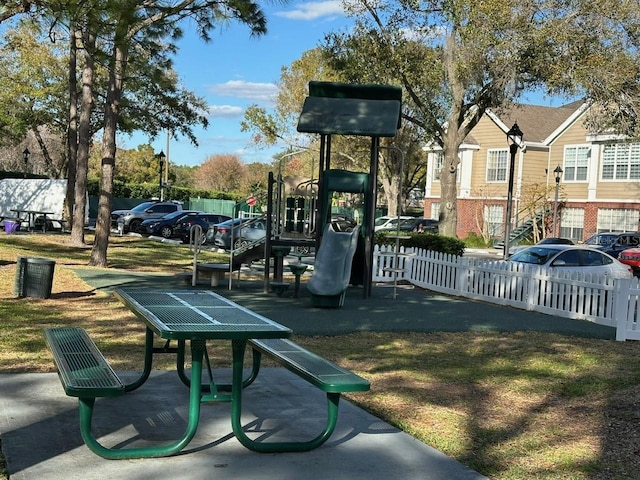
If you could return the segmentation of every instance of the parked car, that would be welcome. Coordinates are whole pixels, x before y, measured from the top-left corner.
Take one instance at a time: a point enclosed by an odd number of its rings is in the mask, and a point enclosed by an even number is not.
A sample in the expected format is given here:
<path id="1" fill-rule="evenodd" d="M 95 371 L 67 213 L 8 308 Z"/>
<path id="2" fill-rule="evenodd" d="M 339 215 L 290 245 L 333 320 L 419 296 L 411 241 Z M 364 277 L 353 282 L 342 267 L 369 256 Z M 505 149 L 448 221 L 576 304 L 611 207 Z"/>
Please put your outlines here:
<path id="1" fill-rule="evenodd" d="M 632 248 L 621 251 L 617 259 L 622 263 L 631 267 L 634 275 L 640 277 L 640 248 Z"/>
<path id="2" fill-rule="evenodd" d="M 178 221 L 174 229 L 174 234 L 176 238 L 180 238 L 185 243 L 189 243 L 191 226 L 198 225 L 202 228 L 202 237 L 199 242 L 203 244 L 207 243 L 207 232 L 211 226 L 230 220 L 232 218 L 226 215 L 207 213 L 203 213 L 201 212 L 195 215 L 190 215 Z"/>
<path id="3" fill-rule="evenodd" d="M 548 237 L 541 240 L 534 245 L 548 245 L 552 244 L 561 245 L 574 245 L 574 243 L 571 239 L 559 237 Z M 510 247 L 508 253 L 512 255 L 520 251 L 530 247 L 532 245 L 519 245 L 517 246 Z"/>
<path id="4" fill-rule="evenodd" d="M 403 220 L 410 220 L 414 218 L 410 216 L 390 216 L 388 215 L 386 216 L 377 217 L 374 221 L 374 231 L 377 231 L 385 229 L 393 229 L 397 228 L 398 219 Z"/>
<path id="5" fill-rule="evenodd" d="M 639 247 L 640 245 L 640 233 L 636 232 L 628 232 L 619 234 L 615 241 L 611 245 L 607 246 L 600 247 L 602 251 L 616 258 L 617 258 L 621 252 L 630 248 Z"/>
<path id="6" fill-rule="evenodd" d="M 209 227 L 207 231 L 207 236 L 206 243 L 211 244 L 226 250 L 232 250 L 231 246 L 232 228 L 233 230 L 233 248 L 237 249 L 251 242 L 260 240 L 266 236 L 266 227 L 264 219 L 239 218 L 226 221 Z"/>
<path id="7" fill-rule="evenodd" d="M 331 222 L 335 231 L 344 231 L 348 232 L 353 230 L 353 229 L 357 224 L 356 220 L 348 215 L 339 213 L 331 213 Z M 303 230 L 305 235 L 309 237 L 314 233 L 311 234 L 309 232 L 310 225 L 314 225 L 314 231 L 315 233 L 315 219 L 305 219 L 304 224 Z"/>
<path id="8" fill-rule="evenodd" d="M 111 223 L 112 227 L 117 228 L 120 223 L 125 231 L 137 232 L 140 225 L 144 220 L 161 218 L 170 213 L 182 210 L 182 205 L 177 202 L 148 201 L 144 202 L 129 210 L 116 210 L 111 212 Z"/>
<path id="9" fill-rule="evenodd" d="M 353 218 L 345 214 L 333 213 L 331 215 L 331 221 L 332 225 L 336 231 L 349 232 L 353 230 L 357 223 Z"/>
<path id="10" fill-rule="evenodd" d="M 596 248 L 601 247 L 608 247 L 614 243 L 621 233 L 605 232 L 595 234 L 588 238 L 584 243 L 585 244 Z"/>
<path id="11" fill-rule="evenodd" d="M 161 218 L 156 218 L 144 220 L 138 228 L 138 233 L 145 235 L 161 236 L 161 237 L 169 239 L 175 236 L 174 232 L 177 225 L 187 217 L 192 217 L 201 212 L 190 210 L 179 210 L 168 214 Z"/>
<path id="12" fill-rule="evenodd" d="M 611 256 L 599 250 L 589 247 L 575 245 L 557 244 L 544 244 L 531 246 L 520 251 L 511 256 L 507 261 L 543 266 L 555 270 L 606 275 L 616 278 L 629 278 L 633 276 L 631 267 L 623 264 Z"/>
<path id="13" fill-rule="evenodd" d="M 409 219 L 401 220 L 399 227 L 400 231 L 407 232 L 415 232 L 420 233 L 424 232 L 437 234 L 439 231 L 439 224 L 438 220 L 422 218 L 413 218 Z"/>

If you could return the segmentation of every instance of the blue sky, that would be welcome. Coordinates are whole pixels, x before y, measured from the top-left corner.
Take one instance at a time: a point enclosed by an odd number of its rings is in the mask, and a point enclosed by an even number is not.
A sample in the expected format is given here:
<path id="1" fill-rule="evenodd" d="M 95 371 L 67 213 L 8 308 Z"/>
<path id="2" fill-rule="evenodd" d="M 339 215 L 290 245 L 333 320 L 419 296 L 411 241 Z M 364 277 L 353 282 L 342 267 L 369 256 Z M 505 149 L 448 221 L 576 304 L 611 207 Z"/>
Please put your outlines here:
<path id="1" fill-rule="evenodd" d="M 282 151 L 285 145 L 260 150 L 251 144 L 250 133 L 240 132 L 240 126 L 245 108 L 252 104 L 267 108 L 272 107 L 282 66 L 288 66 L 305 52 L 317 46 L 328 32 L 346 29 L 353 22 L 343 13 L 341 0 L 312 2 L 292 2 L 288 4 L 266 4 L 263 8 L 267 16 L 268 34 L 251 38 L 248 28 L 236 23 L 221 26 L 212 33 L 212 42 L 205 43 L 197 37 L 193 30 L 185 29 L 185 37 L 178 44 L 180 49 L 175 59 L 175 68 L 183 85 L 208 101 L 209 128 L 195 130 L 199 146 L 193 146 L 187 138 L 170 139 L 168 151 L 170 163 L 193 166 L 202 164 L 208 157 L 218 154 L 236 154 L 246 163 L 272 161 L 275 154 Z M 166 134 L 152 140 L 145 134 L 118 137 L 119 147 L 134 148 L 141 144 L 150 143 L 156 152 L 167 151 Z M 522 97 L 521 102 L 557 106 L 567 102 L 566 100 L 543 98 L 541 94 L 533 93 Z"/>
<path id="2" fill-rule="evenodd" d="M 317 46 L 328 32 L 339 30 L 351 23 L 344 14 L 339 0 L 318 2 L 296 2 L 280 5 L 267 5 L 263 7 L 267 17 L 267 35 L 251 37 L 248 28 L 236 23 L 223 26 L 213 32 L 211 42 L 204 44 L 193 31 L 185 31 L 185 37 L 178 43 L 180 50 L 174 61 L 176 70 L 183 85 L 208 101 L 209 128 L 196 130 L 199 147 L 194 147 L 187 138 L 171 139 L 169 145 L 170 162 L 183 165 L 198 165 L 214 154 L 237 154 L 245 163 L 260 162 L 271 162 L 273 155 L 284 148 L 258 149 L 251 145 L 250 133 L 240 132 L 240 124 L 246 107 L 253 104 L 268 108 L 277 92 L 276 83 L 280 78 L 281 67 L 288 66 L 305 52 Z M 134 148 L 141 144 L 150 143 L 157 152 L 161 150 L 167 153 L 167 140 L 165 135 L 150 141 L 147 135 L 119 136 L 119 147 Z"/>

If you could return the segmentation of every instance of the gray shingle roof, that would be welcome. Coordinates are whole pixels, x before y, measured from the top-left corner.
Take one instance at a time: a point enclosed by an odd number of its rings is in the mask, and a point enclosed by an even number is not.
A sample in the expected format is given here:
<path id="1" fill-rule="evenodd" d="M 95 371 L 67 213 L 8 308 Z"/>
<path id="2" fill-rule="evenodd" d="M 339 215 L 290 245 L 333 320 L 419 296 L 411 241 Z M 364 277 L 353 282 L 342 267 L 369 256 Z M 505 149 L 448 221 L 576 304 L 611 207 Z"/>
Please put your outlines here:
<path id="1" fill-rule="evenodd" d="M 524 135 L 525 142 L 542 142 L 583 105 L 584 101 L 577 101 L 558 107 L 553 107 L 525 104 L 518 104 L 496 116 L 510 128 L 514 123 L 517 123 Z"/>

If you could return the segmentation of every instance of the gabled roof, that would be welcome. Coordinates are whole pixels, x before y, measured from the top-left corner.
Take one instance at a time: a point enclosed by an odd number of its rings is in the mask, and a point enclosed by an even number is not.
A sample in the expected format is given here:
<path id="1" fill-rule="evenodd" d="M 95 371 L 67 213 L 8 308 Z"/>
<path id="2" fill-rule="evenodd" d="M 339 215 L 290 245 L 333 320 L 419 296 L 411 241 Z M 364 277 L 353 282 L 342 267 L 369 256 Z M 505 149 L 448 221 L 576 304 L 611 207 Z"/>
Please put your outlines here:
<path id="1" fill-rule="evenodd" d="M 510 108 L 503 111 L 498 115 L 488 111 L 488 115 L 506 132 L 516 122 L 524 134 L 524 143 L 548 144 L 565 128 L 584 111 L 585 105 L 584 101 L 576 101 L 559 107 L 553 107 L 525 104 L 517 104 Z"/>

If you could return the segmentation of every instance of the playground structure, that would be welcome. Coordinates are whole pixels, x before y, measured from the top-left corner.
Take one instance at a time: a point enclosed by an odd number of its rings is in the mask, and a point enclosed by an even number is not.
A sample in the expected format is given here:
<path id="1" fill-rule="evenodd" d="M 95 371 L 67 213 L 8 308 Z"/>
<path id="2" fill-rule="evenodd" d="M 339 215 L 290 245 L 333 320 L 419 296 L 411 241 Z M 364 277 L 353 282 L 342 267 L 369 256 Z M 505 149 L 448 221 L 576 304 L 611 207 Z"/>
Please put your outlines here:
<path id="1" fill-rule="evenodd" d="M 370 298 L 372 282 L 374 221 L 375 217 L 378 161 L 381 148 L 380 139 L 384 137 L 395 137 L 401 124 L 402 88 L 382 85 L 354 85 L 330 82 L 311 81 L 309 85 L 309 95 L 305 100 L 297 128 L 300 133 L 320 134 L 320 148 L 317 186 L 318 198 L 313 213 L 314 221 L 309 221 L 309 231 L 313 233 L 316 252 L 321 246 L 325 226 L 331 222 L 331 200 L 334 193 L 344 192 L 361 194 L 363 198 L 364 213 L 359 230 L 358 241 L 352 259 L 342 259 L 351 264 L 351 284 L 363 286 L 363 298 Z M 370 157 L 370 167 L 368 173 L 331 169 L 331 135 L 371 136 Z M 265 256 L 265 291 L 269 291 L 270 274 L 268 261 L 273 252 L 295 246 L 295 241 L 273 235 L 267 230 Z M 274 181 L 270 175 L 268 198 L 272 198 Z M 277 279 L 282 263 L 274 262 L 274 275 Z M 316 260 L 314 276 L 324 265 Z M 272 219 L 270 207 L 273 203 L 268 201 L 267 217 Z M 295 211 L 293 215 L 294 224 L 297 217 Z M 276 218 L 275 224 L 279 225 L 280 219 Z M 317 290 L 314 295 L 321 295 Z"/>
<path id="2" fill-rule="evenodd" d="M 265 240 L 236 245 L 232 237 L 232 249 L 229 266 L 229 288 L 231 288 L 231 273 L 239 262 L 253 259 L 260 252 L 264 261 L 264 293 L 270 292 L 270 285 L 283 287 L 284 257 L 293 250 L 301 256 L 315 248 L 317 254 L 313 276 L 322 276 L 333 271 L 338 272 L 334 283 L 340 284 L 342 291 L 337 293 L 327 286 L 332 282 L 312 280 L 311 293 L 317 305 L 324 303 L 318 299 L 324 295 L 331 306 L 342 306 L 344 292 L 349 283 L 363 286 L 363 298 L 370 298 L 372 282 L 374 221 L 375 216 L 378 161 L 381 149 L 380 138 L 395 136 L 400 125 L 400 117 L 402 93 L 400 88 L 381 85 L 352 85 L 337 83 L 312 81 L 299 120 L 297 130 L 302 133 L 320 134 L 320 146 L 318 178 L 283 177 L 280 168 L 277 174 L 269 173 L 267 192 L 265 196 L 266 209 L 257 219 L 266 224 Z M 335 229 L 326 228 L 331 224 L 331 205 L 334 194 L 359 194 L 365 209 L 360 224 L 350 236 L 349 248 L 329 248 L 331 256 L 321 255 L 323 236 L 330 231 L 331 243 L 335 240 Z M 371 137 L 369 173 L 331 169 L 331 139 L 333 134 Z M 335 265 L 339 261 L 349 272 L 346 283 L 343 271 Z M 247 198 L 247 205 L 256 205 L 256 197 Z M 197 263 L 194 259 L 194 276 Z M 271 263 L 273 257 L 273 280 Z M 339 305 L 334 305 L 337 297 Z"/>

